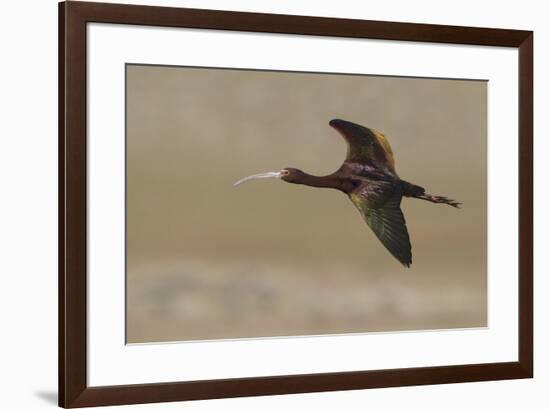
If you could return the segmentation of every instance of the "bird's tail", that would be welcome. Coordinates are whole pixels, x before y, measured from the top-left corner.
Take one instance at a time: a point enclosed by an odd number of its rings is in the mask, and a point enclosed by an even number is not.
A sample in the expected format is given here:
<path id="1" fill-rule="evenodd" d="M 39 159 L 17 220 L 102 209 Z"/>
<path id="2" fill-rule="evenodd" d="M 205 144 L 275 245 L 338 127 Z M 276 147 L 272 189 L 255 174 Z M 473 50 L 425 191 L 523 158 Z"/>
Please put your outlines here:
<path id="1" fill-rule="evenodd" d="M 420 186 L 404 181 L 404 196 L 409 197 L 415 198 L 432 202 L 438 204 L 446 204 L 458 208 L 463 204 L 453 199 L 448 198 L 444 196 L 433 195 L 426 193 L 424 188 Z"/>

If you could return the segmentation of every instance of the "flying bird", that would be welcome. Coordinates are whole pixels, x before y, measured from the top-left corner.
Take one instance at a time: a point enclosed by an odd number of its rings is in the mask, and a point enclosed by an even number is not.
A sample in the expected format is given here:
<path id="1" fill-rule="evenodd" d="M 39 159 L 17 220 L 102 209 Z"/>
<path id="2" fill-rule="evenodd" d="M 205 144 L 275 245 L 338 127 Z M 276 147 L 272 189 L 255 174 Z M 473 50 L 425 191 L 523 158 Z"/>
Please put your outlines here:
<path id="1" fill-rule="evenodd" d="M 236 182 L 234 186 L 253 179 L 277 178 L 289 183 L 300 184 L 314 187 L 336 189 L 346 194 L 357 208 L 365 221 L 388 251 L 401 263 L 406 267 L 410 267 L 412 261 L 411 244 L 404 216 L 400 207 L 402 198 L 407 197 L 424 200 L 438 204 L 446 204 L 459 209 L 461 203 L 447 197 L 428 194 L 424 188 L 401 179 L 397 174 L 392 150 L 386 137 L 379 131 L 354 123 L 340 119 L 333 119 L 328 124 L 340 133 L 347 143 L 347 155 L 341 167 L 333 173 L 325 176 L 314 176 L 295 168 L 285 168 L 280 171 L 257 174 L 246 177 Z"/>

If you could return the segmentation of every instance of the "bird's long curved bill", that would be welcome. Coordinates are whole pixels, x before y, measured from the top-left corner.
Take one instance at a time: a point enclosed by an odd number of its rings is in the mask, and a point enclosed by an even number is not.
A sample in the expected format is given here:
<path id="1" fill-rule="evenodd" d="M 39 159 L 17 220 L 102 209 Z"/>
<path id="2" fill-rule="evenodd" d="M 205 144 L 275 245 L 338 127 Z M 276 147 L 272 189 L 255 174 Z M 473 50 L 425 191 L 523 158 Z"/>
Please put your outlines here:
<path id="1" fill-rule="evenodd" d="M 275 178 L 280 178 L 281 176 L 281 172 L 265 172 L 267 173 L 262 173 L 249 176 L 243 178 L 235 182 L 233 186 L 237 186 L 245 182 L 256 179 Z"/>

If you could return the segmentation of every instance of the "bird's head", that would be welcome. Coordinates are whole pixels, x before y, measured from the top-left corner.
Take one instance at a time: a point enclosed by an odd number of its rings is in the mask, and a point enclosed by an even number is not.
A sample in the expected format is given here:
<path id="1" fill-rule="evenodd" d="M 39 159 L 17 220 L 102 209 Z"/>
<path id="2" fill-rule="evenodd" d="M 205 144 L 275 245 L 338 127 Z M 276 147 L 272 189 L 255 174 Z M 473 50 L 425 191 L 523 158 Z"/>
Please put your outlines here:
<path id="1" fill-rule="evenodd" d="M 285 168 L 279 171 L 262 173 L 249 176 L 245 177 L 234 183 L 234 186 L 237 186 L 245 182 L 256 179 L 277 178 L 289 183 L 298 183 L 303 177 L 305 175 L 303 171 L 295 168 Z"/>
<path id="2" fill-rule="evenodd" d="M 286 182 L 291 183 L 297 183 L 304 178 L 305 173 L 299 169 L 293 168 L 284 168 L 284 169 L 280 171 L 281 175 L 280 178 Z"/>

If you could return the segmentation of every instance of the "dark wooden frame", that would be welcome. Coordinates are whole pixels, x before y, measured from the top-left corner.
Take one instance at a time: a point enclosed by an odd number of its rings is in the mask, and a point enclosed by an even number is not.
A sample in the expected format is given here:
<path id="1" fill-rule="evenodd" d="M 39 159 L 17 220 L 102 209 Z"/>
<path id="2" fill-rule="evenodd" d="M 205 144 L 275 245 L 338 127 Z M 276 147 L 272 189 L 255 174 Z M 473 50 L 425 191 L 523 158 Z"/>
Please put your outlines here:
<path id="1" fill-rule="evenodd" d="M 527 31 L 342 19 L 127 5 L 99 3 L 64 2 L 59 4 L 59 406 L 76 407 L 205 399 L 246 396 L 344 390 L 444 383 L 525 378 L 533 377 L 533 178 L 533 32 Z M 87 386 L 86 242 L 86 197 L 87 193 L 86 172 L 86 24 L 90 22 L 232 30 L 258 32 L 415 41 L 511 47 L 519 48 L 519 266 L 519 361 L 513 362 L 298 375 L 98 387 Z"/>

